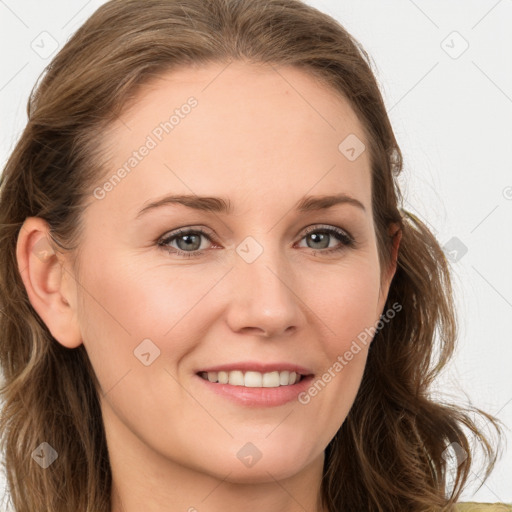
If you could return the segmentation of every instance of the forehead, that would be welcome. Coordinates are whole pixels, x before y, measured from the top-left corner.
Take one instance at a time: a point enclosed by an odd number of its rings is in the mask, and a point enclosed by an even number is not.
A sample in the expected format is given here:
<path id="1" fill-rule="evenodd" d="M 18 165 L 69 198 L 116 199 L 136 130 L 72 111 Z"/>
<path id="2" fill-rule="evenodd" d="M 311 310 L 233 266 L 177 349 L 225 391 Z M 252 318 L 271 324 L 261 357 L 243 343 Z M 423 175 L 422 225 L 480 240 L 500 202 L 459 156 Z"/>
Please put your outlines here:
<path id="1" fill-rule="evenodd" d="M 367 144 L 362 125 L 347 101 L 339 94 L 319 82 L 305 71 L 290 67 L 276 67 L 235 62 L 230 64 L 214 64 L 186 67 L 164 74 L 142 88 L 135 99 L 101 140 L 109 156 L 106 173 L 99 185 L 112 181 L 102 205 L 116 208 L 118 214 L 135 216 L 134 209 L 166 193 L 192 194 L 230 197 L 235 209 L 259 203 L 272 208 L 283 208 L 287 203 L 294 204 L 304 195 L 318 195 L 342 192 L 355 196 L 370 208 L 371 183 L 368 152 L 361 149 Z M 347 157 L 347 146 L 355 146 L 356 151 L 361 153 L 356 159 Z M 120 179 L 111 180 L 114 174 L 121 175 Z"/>

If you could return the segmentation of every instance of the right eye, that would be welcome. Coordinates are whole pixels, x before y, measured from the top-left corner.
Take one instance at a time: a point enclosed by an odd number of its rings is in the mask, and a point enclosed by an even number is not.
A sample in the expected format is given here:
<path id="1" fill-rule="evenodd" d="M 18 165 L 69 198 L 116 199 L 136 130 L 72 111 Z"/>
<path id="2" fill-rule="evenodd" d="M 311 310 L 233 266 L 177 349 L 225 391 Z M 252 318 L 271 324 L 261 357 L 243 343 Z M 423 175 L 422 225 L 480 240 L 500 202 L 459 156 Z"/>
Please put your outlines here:
<path id="1" fill-rule="evenodd" d="M 199 249 L 201 245 L 201 237 L 204 237 L 210 241 L 212 241 L 210 235 L 199 229 L 184 229 L 182 228 L 174 232 L 169 233 L 158 241 L 158 245 L 163 249 L 170 253 L 185 257 L 195 257 L 203 254 L 203 251 Z M 178 243 L 178 247 L 170 246 L 174 242 Z"/>

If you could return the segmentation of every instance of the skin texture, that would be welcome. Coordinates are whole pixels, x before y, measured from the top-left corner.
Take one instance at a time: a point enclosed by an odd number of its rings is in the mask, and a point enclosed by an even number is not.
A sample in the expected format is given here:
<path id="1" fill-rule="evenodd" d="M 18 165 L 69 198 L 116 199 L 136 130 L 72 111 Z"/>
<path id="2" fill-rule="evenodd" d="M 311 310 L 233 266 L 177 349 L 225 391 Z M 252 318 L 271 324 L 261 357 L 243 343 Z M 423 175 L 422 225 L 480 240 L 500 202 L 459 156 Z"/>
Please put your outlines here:
<path id="1" fill-rule="evenodd" d="M 368 150 L 351 162 L 337 147 L 351 133 L 366 143 L 361 125 L 347 102 L 300 70 L 234 63 L 173 71 L 140 90 L 138 100 L 101 139 L 109 155 L 107 179 L 146 141 L 155 128 L 193 95 L 198 104 L 101 200 L 93 197 L 84 213 L 84 237 L 79 251 L 80 273 L 75 275 L 67 255 L 55 254 L 42 260 L 34 250 L 48 239 L 48 226 L 40 218 L 27 218 L 18 238 L 17 257 L 30 301 L 57 341 L 70 349 L 84 343 L 102 388 L 100 396 L 113 474 L 113 511 L 235 511 L 253 504 L 265 511 L 321 510 L 320 491 L 324 450 L 348 414 L 362 378 L 368 347 L 363 348 L 306 406 L 295 400 L 276 407 L 246 407 L 210 392 L 195 373 L 203 367 L 239 361 L 286 362 L 302 365 L 319 377 L 347 350 L 358 334 L 379 321 L 395 268 L 394 264 L 381 275 L 372 215 L 370 167 Z M 195 211 L 182 205 L 167 205 L 135 218 L 143 206 L 170 193 L 228 197 L 234 209 L 232 214 Z M 184 226 L 204 229 L 212 238 L 198 237 L 202 254 L 188 259 L 157 246 L 158 239 Z M 361 201 L 366 211 L 347 203 L 321 211 L 298 214 L 294 205 L 305 195 L 323 195 L 343 192 Z M 305 234 L 305 227 L 315 227 L 315 233 L 333 225 L 355 237 L 356 247 L 345 247 L 331 234 L 324 243 Z M 147 367 L 133 354 L 144 339 L 150 339 L 161 354 Z M 249 264 L 235 249 L 250 235 L 263 251 Z M 249 468 L 236 455 L 248 442 L 256 446 L 262 457 Z M 188 249 L 182 238 L 169 243 L 172 248 Z M 325 254 L 327 248 L 341 247 L 340 251 Z"/>

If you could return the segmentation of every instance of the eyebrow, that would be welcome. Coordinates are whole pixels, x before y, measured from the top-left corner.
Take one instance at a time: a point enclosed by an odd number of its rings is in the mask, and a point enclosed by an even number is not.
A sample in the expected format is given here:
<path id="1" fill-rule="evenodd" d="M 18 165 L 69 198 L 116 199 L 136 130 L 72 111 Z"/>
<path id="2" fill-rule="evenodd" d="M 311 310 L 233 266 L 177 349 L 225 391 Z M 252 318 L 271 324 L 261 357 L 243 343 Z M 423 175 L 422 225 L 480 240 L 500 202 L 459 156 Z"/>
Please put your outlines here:
<path id="1" fill-rule="evenodd" d="M 200 211 L 229 214 L 233 212 L 232 204 L 228 198 L 220 197 L 189 195 L 170 195 L 150 203 L 140 210 L 136 217 L 137 218 L 150 211 L 167 205 L 178 204 Z M 366 212 L 365 206 L 358 200 L 344 193 L 334 195 L 312 196 L 306 196 L 299 200 L 295 206 L 296 210 L 302 213 L 327 209 L 339 204 L 346 204 L 355 206 Z"/>

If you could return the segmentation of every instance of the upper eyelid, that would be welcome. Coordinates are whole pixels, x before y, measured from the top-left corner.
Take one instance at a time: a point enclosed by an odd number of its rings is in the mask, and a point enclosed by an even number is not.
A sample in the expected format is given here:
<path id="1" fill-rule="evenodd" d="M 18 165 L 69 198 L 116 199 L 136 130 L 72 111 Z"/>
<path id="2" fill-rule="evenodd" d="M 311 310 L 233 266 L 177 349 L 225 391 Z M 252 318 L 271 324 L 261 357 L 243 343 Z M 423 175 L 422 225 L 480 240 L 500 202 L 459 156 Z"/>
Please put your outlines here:
<path id="1" fill-rule="evenodd" d="M 303 232 L 307 234 L 314 231 L 320 231 L 323 229 L 329 230 L 329 229 L 337 231 L 341 231 L 347 235 L 348 237 L 353 238 L 350 232 L 344 228 L 339 227 L 337 226 L 326 224 L 322 224 L 318 225 L 314 225 L 306 227 Z"/>

